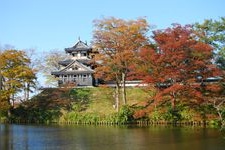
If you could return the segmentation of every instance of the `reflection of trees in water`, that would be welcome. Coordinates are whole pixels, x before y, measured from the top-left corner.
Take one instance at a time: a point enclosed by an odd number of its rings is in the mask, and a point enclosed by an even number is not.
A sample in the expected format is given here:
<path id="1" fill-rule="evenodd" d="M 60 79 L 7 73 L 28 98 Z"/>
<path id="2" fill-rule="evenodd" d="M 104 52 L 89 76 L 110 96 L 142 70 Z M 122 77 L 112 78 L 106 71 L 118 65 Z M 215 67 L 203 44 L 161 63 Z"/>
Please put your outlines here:
<path id="1" fill-rule="evenodd" d="M 11 145 L 10 147 L 10 138 L 11 140 L 10 135 L 11 135 L 9 130 L 9 126 L 8 125 L 0 124 L 0 134 L 1 132 L 0 137 L 0 149 L 4 149 L 2 150 L 6 149 L 10 149 Z"/>
<path id="2" fill-rule="evenodd" d="M 225 140 L 225 127 L 221 127 L 220 130 L 223 140 Z"/>
<path id="3" fill-rule="evenodd" d="M 28 142 L 29 140 L 27 128 L 20 128 L 19 125 L 14 125 L 0 124 L 0 130 L 1 134 L 0 139 L 0 149 L 3 150 L 13 150 L 22 149 L 26 150 L 29 149 L 29 144 Z"/>
<path id="4" fill-rule="evenodd" d="M 10 127 L 10 126 L 3 124 L 1 124 L 0 127 L 1 131 L 0 129 L 1 133 L 0 140 L 0 149 L 13 149 L 13 142 L 12 138 L 13 134 L 13 131 Z"/>
<path id="5" fill-rule="evenodd" d="M 162 126 L 135 127 L 133 126 L 99 126 L 59 125 L 50 125 L 46 126 L 40 125 L 8 125 L 0 124 L 0 150 L 14 150 L 20 149 L 24 150 L 37 149 L 72 149 L 77 150 L 81 149 L 87 150 L 85 149 L 97 150 L 102 149 L 113 150 L 130 149 L 135 150 L 158 149 L 165 149 L 169 150 L 178 149 L 224 149 L 225 144 L 224 140 L 221 136 L 221 133 L 224 138 L 224 131 L 221 130 L 197 127 L 184 127 Z"/>

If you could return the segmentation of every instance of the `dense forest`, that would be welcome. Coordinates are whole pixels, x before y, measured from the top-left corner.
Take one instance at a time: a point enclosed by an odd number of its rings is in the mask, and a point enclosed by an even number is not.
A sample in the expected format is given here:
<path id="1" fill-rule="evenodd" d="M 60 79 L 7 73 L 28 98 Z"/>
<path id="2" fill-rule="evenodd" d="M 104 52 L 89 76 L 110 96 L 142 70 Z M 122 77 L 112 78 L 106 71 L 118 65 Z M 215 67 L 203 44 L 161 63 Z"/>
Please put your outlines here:
<path id="1" fill-rule="evenodd" d="M 45 74 L 49 84 L 54 84 L 54 79 L 49 73 L 58 68 L 57 62 L 64 57 L 60 52 L 49 53 L 42 57 L 43 60 L 33 63 L 27 52 L 22 50 L 8 49 L 0 49 L 0 114 L 1 120 L 15 121 L 18 120 L 28 120 L 32 122 L 45 122 L 74 121 L 100 122 L 102 121 L 118 123 L 128 123 L 142 120 L 155 122 L 170 122 L 175 123 L 183 121 L 191 121 L 208 122 L 218 125 L 225 125 L 225 89 L 224 80 L 225 58 L 225 18 L 222 17 L 218 20 L 207 19 L 202 23 L 196 23 L 188 25 L 172 24 L 169 28 L 158 30 L 153 30 L 152 25 L 148 23 L 146 19 L 142 18 L 134 20 L 126 20 L 112 17 L 94 21 L 94 25 L 92 42 L 94 59 L 92 63 L 96 70 L 95 77 L 109 81 L 115 81 L 116 88 L 98 87 L 91 89 L 78 89 L 69 87 L 60 89 L 47 89 L 40 94 L 31 98 L 30 93 L 37 88 L 37 73 L 41 73 Z M 133 89 L 127 88 L 124 83 L 128 80 L 138 80 L 142 80 L 142 87 L 137 87 Z M 96 101 L 100 101 L 99 108 L 106 108 L 103 113 L 100 109 L 92 112 L 87 111 Z M 109 105 L 100 106 L 106 102 L 110 102 Z M 132 92 L 136 94 L 131 98 Z M 20 99 L 16 98 L 20 94 Z"/>

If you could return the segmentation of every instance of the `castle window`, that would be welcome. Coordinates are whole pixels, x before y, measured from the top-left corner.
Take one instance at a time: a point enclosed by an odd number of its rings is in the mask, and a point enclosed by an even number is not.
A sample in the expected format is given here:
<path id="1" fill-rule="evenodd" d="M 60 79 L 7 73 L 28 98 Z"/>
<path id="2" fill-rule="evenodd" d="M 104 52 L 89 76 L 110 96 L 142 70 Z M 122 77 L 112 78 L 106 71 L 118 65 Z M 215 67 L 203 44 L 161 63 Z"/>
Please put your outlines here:
<path id="1" fill-rule="evenodd" d="M 78 68 L 79 67 L 75 66 L 71 69 L 74 70 L 78 70 Z"/>
<path id="2" fill-rule="evenodd" d="M 73 58 L 74 57 L 77 57 L 77 53 L 72 53 Z"/>
<path id="3" fill-rule="evenodd" d="M 87 53 L 81 53 L 81 56 L 87 56 Z"/>

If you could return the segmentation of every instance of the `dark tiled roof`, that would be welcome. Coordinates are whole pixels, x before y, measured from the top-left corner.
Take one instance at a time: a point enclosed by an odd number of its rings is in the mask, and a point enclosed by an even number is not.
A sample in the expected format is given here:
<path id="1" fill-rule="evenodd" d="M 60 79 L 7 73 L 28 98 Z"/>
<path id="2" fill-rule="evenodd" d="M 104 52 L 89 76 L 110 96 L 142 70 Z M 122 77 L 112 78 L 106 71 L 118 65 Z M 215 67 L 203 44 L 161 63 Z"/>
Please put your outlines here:
<path id="1" fill-rule="evenodd" d="M 93 49 L 90 47 L 85 43 L 81 41 L 78 41 L 73 47 L 69 48 L 65 48 L 65 50 L 68 54 L 69 53 L 77 51 L 89 51 Z"/>
<path id="2" fill-rule="evenodd" d="M 85 65 L 89 65 L 90 63 L 90 59 L 77 59 L 78 62 L 84 64 Z"/>
<path id="3" fill-rule="evenodd" d="M 52 75 L 66 75 L 71 74 L 69 75 L 73 74 L 71 75 L 81 74 L 85 74 L 90 73 L 91 74 L 95 72 L 92 71 L 54 71 L 56 72 L 51 72 Z"/>
<path id="4" fill-rule="evenodd" d="M 59 61 L 58 64 L 65 66 L 66 66 L 73 62 L 73 60 L 71 59 L 66 59 L 68 60 Z"/>
<path id="5" fill-rule="evenodd" d="M 73 62 L 75 60 L 70 59 L 66 59 L 68 60 L 59 61 L 58 64 L 65 66 L 66 66 Z M 89 65 L 90 61 L 90 59 L 77 59 L 78 62 L 84 64 L 85 65 Z"/>
<path id="6" fill-rule="evenodd" d="M 86 65 L 82 63 L 77 60 L 65 60 L 67 61 L 62 61 L 62 63 L 66 63 L 71 62 L 67 65 L 66 66 L 66 67 L 61 70 L 52 72 L 51 74 L 54 75 L 62 75 L 73 74 L 77 74 L 92 73 L 90 74 L 94 73 L 94 70 L 93 70 L 89 67 Z M 72 67 L 70 66 L 76 63 L 78 66 L 79 66 L 85 70 L 75 70 L 69 71 L 68 68 Z M 88 61 L 87 59 L 86 61 Z"/>

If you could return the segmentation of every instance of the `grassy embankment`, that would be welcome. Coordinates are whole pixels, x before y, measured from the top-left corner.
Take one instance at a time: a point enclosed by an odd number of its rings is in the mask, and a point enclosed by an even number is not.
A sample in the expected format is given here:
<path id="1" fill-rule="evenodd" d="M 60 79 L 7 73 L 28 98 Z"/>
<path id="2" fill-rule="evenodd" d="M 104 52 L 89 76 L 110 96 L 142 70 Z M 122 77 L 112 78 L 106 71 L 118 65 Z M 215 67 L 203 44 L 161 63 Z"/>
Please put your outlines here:
<path id="1" fill-rule="evenodd" d="M 29 101 L 22 104 L 18 108 L 14 110 L 12 120 L 18 122 L 41 122 L 46 123 L 46 122 L 69 123 L 126 123 L 130 119 L 128 114 L 132 115 L 132 113 L 128 107 L 126 107 L 118 114 L 113 106 L 114 105 L 113 90 L 112 88 L 102 87 L 94 87 L 92 88 L 77 88 L 73 89 L 61 88 L 54 88 L 44 89 L 41 93 L 34 97 Z M 127 106 L 131 106 L 147 100 L 147 98 L 150 96 L 140 88 L 127 88 Z"/>
<path id="2" fill-rule="evenodd" d="M 77 88 L 73 89 L 65 88 L 53 88 L 45 89 L 38 95 L 34 97 L 29 101 L 23 103 L 12 112 L 12 116 L 10 119 L 15 122 L 38 123 L 70 123 L 93 124 L 124 124 L 129 123 L 136 121 L 134 117 L 134 112 L 140 108 L 144 106 L 145 102 L 150 99 L 151 91 L 147 92 L 138 87 L 132 88 L 127 88 L 127 100 L 128 104 L 120 108 L 120 112 L 116 112 L 116 110 L 113 106 L 115 103 L 113 95 L 113 89 L 105 87 L 95 87 L 93 88 Z M 152 123 L 161 123 L 165 124 L 170 123 L 200 124 L 209 123 L 217 123 L 218 119 L 215 109 L 209 105 L 196 105 L 194 106 L 183 103 L 177 103 L 177 110 L 172 110 L 170 102 L 169 100 L 160 105 L 156 106 L 151 105 L 152 110 L 146 114 L 144 118 L 139 118 L 142 120 L 146 120 Z"/>

